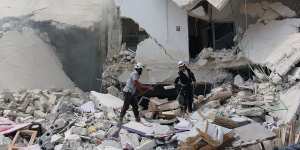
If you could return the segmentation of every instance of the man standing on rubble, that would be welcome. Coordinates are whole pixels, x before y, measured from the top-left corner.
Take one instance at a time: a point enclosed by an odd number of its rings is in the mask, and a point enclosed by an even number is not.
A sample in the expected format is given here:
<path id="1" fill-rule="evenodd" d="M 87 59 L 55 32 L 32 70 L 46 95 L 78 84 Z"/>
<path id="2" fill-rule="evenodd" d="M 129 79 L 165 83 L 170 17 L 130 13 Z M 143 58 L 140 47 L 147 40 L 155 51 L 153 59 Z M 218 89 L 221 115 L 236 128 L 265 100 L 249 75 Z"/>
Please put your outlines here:
<path id="1" fill-rule="evenodd" d="M 183 113 L 186 113 L 187 109 L 190 114 L 192 112 L 193 102 L 193 98 L 194 92 L 193 94 L 195 83 L 196 85 L 196 80 L 193 72 L 187 67 L 183 61 L 179 61 L 178 63 L 179 73 L 178 71 L 178 76 L 175 81 L 175 85 L 180 89 L 179 96 L 182 96 L 183 98 L 184 99 L 182 104 L 181 105 L 181 109 Z"/>
<path id="2" fill-rule="evenodd" d="M 137 122 L 140 122 L 140 118 L 138 108 L 138 96 L 145 94 L 145 92 L 147 92 L 153 90 L 153 88 L 149 86 L 145 86 L 143 85 L 139 82 L 140 76 L 141 75 L 144 68 L 144 65 L 141 63 L 137 63 L 134 67 L 134 71 L 131 73 L 129 78 L 126 83 L 126 85 L 123 90 L 124 94 L 124 102 L 123 107 L 121 111 L 119 123 L 119 125 L 121 125 L 123 121 L 123 119 L 129 107 L 129 105 L 131 105 Z"/>

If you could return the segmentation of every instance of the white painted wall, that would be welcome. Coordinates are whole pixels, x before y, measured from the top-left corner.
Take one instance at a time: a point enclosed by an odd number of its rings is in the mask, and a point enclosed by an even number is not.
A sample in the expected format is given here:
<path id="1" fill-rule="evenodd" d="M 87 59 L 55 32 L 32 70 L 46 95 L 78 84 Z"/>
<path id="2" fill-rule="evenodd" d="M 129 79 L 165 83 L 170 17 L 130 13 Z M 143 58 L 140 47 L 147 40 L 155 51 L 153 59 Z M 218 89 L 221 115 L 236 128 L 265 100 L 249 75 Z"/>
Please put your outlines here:
<path id="1" fill-rule="evenodd" d="M 34 14 L 31 19 L 38 21 L 52 20 L 72 25 L 76 25 L 82 27 L 90 27 L 94 25 L 94 23 L 99 22 L 102 16 L 101 12 L 102 8 L 107 6 L 108 1 L 100 0 L 0 0 L 0 18 L 11 17 L 18 17 L 28 15 L 33 13 Z"/>
<path id="2" fill-rule="evenodd" d="M 176 64 L 176 62 L 180 60 L 189 61 L 188 31 L 187 13 L 176 5 L 173 1 L 169 0 L 117 0 L 116 3 L 120 5 L 121 16 L 124 17 L 130 18 L 136 22 L 153 38 L 152 42 L 148 42 L 147 45 L 139 46 L 138 51 L 137 49 L 138 55 L 137 60 L 142 62 L 148 65 L 161 63 L 166 64 Z M 157 54 L 162 52 L 164 48 L 169 55 L 164 55 L 158 56 Z M 144 57 L 150 58 L 154 58 L 158 61 L 145 61 Z M 175 30 L 178 25 L 180 27 L 180 31 Z M 170 61 L 170 57 L 172 58 Z"/>

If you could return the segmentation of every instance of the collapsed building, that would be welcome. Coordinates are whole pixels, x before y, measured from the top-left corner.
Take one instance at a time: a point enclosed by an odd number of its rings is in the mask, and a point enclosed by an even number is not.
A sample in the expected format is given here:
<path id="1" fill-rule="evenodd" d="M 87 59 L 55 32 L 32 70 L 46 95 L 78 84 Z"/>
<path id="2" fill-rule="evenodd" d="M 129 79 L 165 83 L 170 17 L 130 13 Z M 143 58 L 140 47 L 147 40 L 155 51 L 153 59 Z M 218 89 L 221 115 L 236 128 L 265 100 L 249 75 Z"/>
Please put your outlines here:
<path id="1" fill-rule="evenodd" d="M 21 2 L 5 0 L 0 4 L 0 31 L 1 67 L 5 70 L 2 74 L 0 89 L 4 90 L 0 96 L 1 109 L 1 146 L 23 147 L 27 145 L 27 149 L 142 149 L 262 149 L 269 150 L 299 143 L 298 121 L 299 109 L 299 67 L 300 55 L 299 26 L 300 2 L 293 0 L 246 1 L 238 0 L 125 0 L 103 1 L 95 0 L 81 1 L 77 0 L 49 1 L 26 0 Z M 129 113 L 119 135 L 117 125 L 118 115 L 123 103 L 121 91 L 136 61 L 145 64 L 146 68 L 141 79 L 143 83 L 155 86 L 155 91 L 140 100 L 141 114 L 145 119 L 142 124 L 133 121 L 133 114 Z M 195 74 L 197 81 L 194 104 L 196 111 L 186 118 L 178 115 L 178 102 L 174 101 L 177 94 L 175 89 L 165 86 L 172 84 L 177 74 L 176 64 L 180 60 L 187 62 Z M 38 138 L 33 142 L 26 137 L 33 132 Z M 82 91 L 101 90 L 104 94 L 93 91 L 85 93 Z M 30 132 L 21 130 L 27 128 Z"/>
<path id="2" fill-rule="evenodd" d="M 119 48 L 119 39 L 120 25 L 114 9 L 114 3 L 110 1 L 99 1 L 95 0 L 83 1 L 46 1 L 26 0 L 21 2 L 5 0 L 1 2 L 0 28 L 1 38 L 1 57 L 3 60 L 2 67 L 5 71 L 1 76 L 1 89 L 32 89 L 36 88 L 40 89 L 53 88 L 71 88 L 76 86 L 86 91 L 99 89 L 101 84 L 101 80 L 102 65 L 105 59 L 107 50 L 112 51 Z"/>

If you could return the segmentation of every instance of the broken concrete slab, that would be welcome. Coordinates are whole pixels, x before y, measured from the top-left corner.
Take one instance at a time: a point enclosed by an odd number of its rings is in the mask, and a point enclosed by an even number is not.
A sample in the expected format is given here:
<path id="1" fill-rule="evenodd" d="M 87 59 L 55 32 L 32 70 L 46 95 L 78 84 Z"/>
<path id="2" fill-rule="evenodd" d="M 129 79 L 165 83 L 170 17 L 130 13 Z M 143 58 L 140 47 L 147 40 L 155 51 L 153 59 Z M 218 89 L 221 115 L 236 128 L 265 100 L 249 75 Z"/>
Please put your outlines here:
<path id="1" fill-rule="evenodd" d="M 109 94 L 110 94 L 117 97 L 122 99 L 123 95 L 122 95 L 120 90 L 114 86 L 111 86 L 107 88 L 108 95 Z"/>
<path id="2" fill-rule="evenodd" d="M 219 10 L 222 10 L 230 0 L 208 0 L 208 2 Z"/>
<path id="3" fill-rule="evenodd" d="M 52 47 L 45 42 L 40 39 L 33 29 L 29 28 L 24 28 L 23 32 L 13 31 L 8 31 L 0 40 L 0 48 L 2 52 L 0 55 L 1 58 L 6 58 L 5 62 L 0 63 L 0 67 L 7 70 L 1 74 L 3 81 L 1 81 L 5 87 L 0 87 L 0 89 L 12 89 L 16 90 L 26 88 L 34 89 L 37 88 L 45 89 L 50 87 L 57 88 L 71 88 L 75 86 L 72 82 L 62 69 L 61 65 L 52 48 Z M 18 66 L 19 69 L 12 69 L 11 65 Z M 36 72 L 32 75 L 31 72 Z M 12 46 L 11 43 L 15 43 Z"/>
<path id="4" fill-rule="evenodd" d="M 91 91 L 90 94 L 90 98 L 95 101 L 96 107 L 100 107 L 103 106 L 109 108 L 115 108 L 119 109 L 122 108 L 124 102 L 120 99 L 116 97 L 109 94 L 104 94 L 93 91 Z"/>
<path id="5" fill-rule="evenodd" d="M 300 46 L 297 41 L 300 41 L 300 35 L 296 27 L 300 23 L 300 19 L 285 19 L 278 21 L 272 21 L 265 25 L 261 23 L 250 26 L 239 45 L 241 49 L 253 63 L 257 63 L 262 65 L 266 65 L 268 68 L 282 76 L 286 74 L 295 64 L 299 62 L 300 54 L 299 50 Z"/>
<path id="6" fill-rule="evenodd" d="M 294 17 L 296 16 L 296 12 L 292 10 L 288 7 L 284 5 L 280 2 L 276 2 L 272 3 L 268 6 L 278 13 L 283 17 Z"/>
<path id="7" fill-rule="evenodd" d="M 56 134 L 52 136 L 51 139 L 51 143 L 62 142 L 63 142 L 63 138 L 62 135 L 58 134 Z"/>
<path id="8" fill-rule="evenodd" d="M 2 134 L 0 134 L 0 145 L 6 145 L 11 144 L 12 140 L 10 138 L 6 137 Z"/>
<path id="9" fill-rule="evenodd" d="M 179 121 L 180 122 L 175 125 L 174 126 L 175 129 L 182 130 L 191 130 L 193 125 L 192 124 L 191 122 L 186 120 L 182 118 L 178 118 Z"/>
<path id="10" fill-rule="evenodd" d="M 96 109 L 95 111 L 95 105 L 93 101 L 88 101 L 90 102 L 87 102 L 79 107 L 79 108 L 82 112 L 86 112 L 86 113 L 90 112 L 91 113 L 95 113 Z"/>
<path id="11" fill-rule="evenodd" d="M 98 148 L 95 149 L 100 150 L 122 150 L 122 148 L 121 144 L 120 144 L 117 142 L 113 140 L 105 140 L 102 142 L 103 143 L 96 147 Z"/>
<path id="12" fill-rule="evenodd" d="M 123 125 L 124 128 L 132 132 L 134 132 L 141 135 L 146 136 L 152 135 L 154 131 L 152 127 L 149 127 L 144 125 L 140 123 L 131 121 L 131 122 L 128 123 Z"/>
<path id="13" fill-rule="evenodd" d="M 155 140 L 144 140 L 143 142 L 142 140 L 140 146 L 136 147 L 136 150 L 146 150 L 155 149 L 153 148 L 157 145 L 156 144 Z"/>
<path id="14" fill-rule="evenodd" d="M 71 130 L 71 134 L 81 135 L 82 136 L 86 136 L 88 133 L 86 128 L 78 127 L 73 126 L 70 130 Z"/>
<path id="15" fill-rule="evenodd" d="M 133 149 L 139 146 L 140 145 L 139 140 L 139 136 L 137 134 L 129 133 L 123 133 L 125 134 L 120 133 L 120 138 L 121 144 L 123 149 Z"/>
<path id="16" fill-rule="evenodd" d="M 262 116 L 264 114 L 264 110 L 262 108 L 256 107 L 252 107 L 254 108 L 244 108 L 238 109 L 236 110 L 236 114 L 243 116 Z"/>
<path id="17" fill-rule="evenodd" d="M 239 138 L 239 139 L 233 142 L 233 146 L 236 147 L 245 146 L 250 144 L 254 144 L 265 140 L 268 139 L 273 138 L 276 136 L 275 133 L 272 132 L 265 129 L 264 126 L 261 125 L 257 123 L 252 123 L 244 126 L 240 127 L 239 127 L 233 130 L 233 134 L 234 132 Z M 256 132 L 253 132 L 254 131 Z"/>
<path id="18" fill-rule="evenodd" d="M 190 10 L 187 8 L 191 8 L 189 7 L 194 6 L 202 0 L 173 0 L 173 2 L 175 2 L 179 7 L 184 8 L 187 10 Z"/>

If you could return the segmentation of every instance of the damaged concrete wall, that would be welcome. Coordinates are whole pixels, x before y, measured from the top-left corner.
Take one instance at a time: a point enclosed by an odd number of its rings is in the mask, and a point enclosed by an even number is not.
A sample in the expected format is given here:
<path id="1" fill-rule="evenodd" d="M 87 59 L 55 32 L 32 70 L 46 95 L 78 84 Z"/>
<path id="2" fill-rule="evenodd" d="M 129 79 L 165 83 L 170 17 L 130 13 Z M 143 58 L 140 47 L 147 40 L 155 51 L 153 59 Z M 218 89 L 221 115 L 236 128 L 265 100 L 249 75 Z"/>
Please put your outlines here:
<path id="1" fill-rule="evenodd" d="M 84 90 L 99 90 L 101 82 L 99 79 L 101 78 L 102 66 L 105 60 L 106 56 L 112 53 L 116 53 L 119 48 L 121 39 L 119 35 L 121 26 L 118 21 L 116 9 L 113 1 L 106 0 L 104 1 L 93 0 L 83 1 L 78 0 L 48 1 L 31 0 L 17 1 L 2 0 L 0 6 L 0 17 L 3 24 L 10 27 L 6 29 L 2 28 L 2 31 L 11 30 L 16 30 L 21 33 L 24 27 L 32 28 L 41 39 L 56 53 L 62 64 L 63 69 L 70 79 L 79 87 Z M 10 22 L 13 20 L 20 20 L 17 24 L 17 28 Z M 26 88 L 46 88 L 37 86 L 33 87 L 25 87 Z M 51 76 L 52 71 L 44 71 Z M 39 80 L 37 81 L 42 83 L 45 81 Z M 29 82 L 35 79 L 28 79 Z M 34 57 L 39 57 L 37 53 Z"/>
<path id="2" fill-rule="evenodd" d="M 130 18 L 139 24 L 141 28 L 145 29 L 146 32 L 150 35 L 153 45 L 147 49 L 154 49 L 151 51 L 164 51 L 165 55 L 159 56 L 154 54 L 148 53 L 147 57 L 159 57 L 157 60 L 164 63 L 169 63 L 170 57 L 172 57 L 172 64 L 180 60 L 189 61 L 188 42 L 188 35 L 187 16 L 186 12 L 177 6 L 174 2 L 165 0 L 140 1 L 138 0 L 128 0 L 119 2 L 120 4 L 120 8 L 121 16 Z M 143 62 L 143 58 L 137 57 L 137 60 L 142 62 L 146 64 L 151 64 L 155 62 Z M 142 53 L 143 53 L 144 49 L 141 49 L 136 51 Z M 157 44 L 161 48 L 157 50 Z"/>
<path id="3" fill-rule="evenodd" d="M 300 19 L 287 19 L 280 21 L 273 21 L 265 25 L 261 23 L 251 26 L 250 27 L 245 34 L 244 37 L 239 46 L 244 52 L 247 57 L 254 63 L 260 64 L 268 66 L 271 70 L 276 72 L 281 75 L 285 75 L 289 70 L 291 66 L 293 66 L 299 62 L 299 56 L 300 44 L 299 46 L 300 38 L 299 40 L 300 35 L 297 27 L 300 23 Z"/>
<path id="4" fill-rule="evenodd" d="M 8 31 L 1 36 L 0 41 L 0 56 L 1 60 L 0 65 L 2 72 L 0 76 L 1 79 L 0 90 L 7 89 L 12 89 L 17 90 L 29 88 L 69 88 L 73 87 L 73 83 L 67 76 L 62 69 L 62 65 L 57 58 L 51 46 L 41 40 L 38 35 L 30 28 L 25 28 L 22 32 L 14 31 Z"/>

